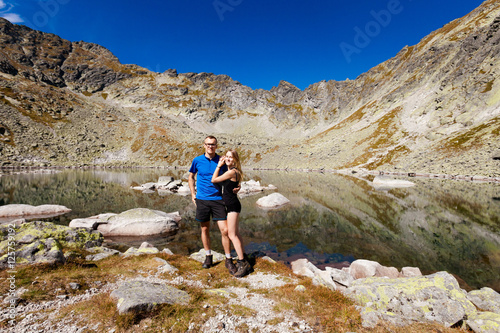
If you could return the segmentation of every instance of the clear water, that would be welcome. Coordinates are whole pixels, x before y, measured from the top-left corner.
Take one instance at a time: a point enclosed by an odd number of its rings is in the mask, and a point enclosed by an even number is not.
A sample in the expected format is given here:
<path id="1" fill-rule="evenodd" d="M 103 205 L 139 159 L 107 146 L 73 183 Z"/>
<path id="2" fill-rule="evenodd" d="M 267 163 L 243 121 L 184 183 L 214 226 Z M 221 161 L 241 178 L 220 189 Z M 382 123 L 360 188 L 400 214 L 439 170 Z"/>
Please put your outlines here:
<path id="1" fill-rule="evenodd" d="M 259 250 L 276 259 L 286 262 L 305 257 L 320 267 L 327 266 L 341 267 L 356 259 L 370 259 L 400 269 L 406 266 L 419 267 L 424 274 L 444 270 L 454 274 L 460 281 L 474 289 L 487 286 L 500 291 L 500 184 L 494 184 L 438 179 L 408 178 L 417 186 L 380 191 L 371 185 L 372 176 L 363 178 L 330 173 L 281 172 L 271 171 L 247 171 L 247 179 L 259 180 L 263 185 L 274 184 L 292 203 L 278 210 L 262 210 L 255 205 L 256 200 L 270 192 L 265 192 L 241 199 L 243 209 L 240 220 L 240 229 L 248 252 Z M 130 186 L 156 181 L 161 176 L 172 176 L 176 179 L 182 178 L 186 171 L 161 169 L 102 170 L 66 170 L 53 174 L 15 174 L 0 176 L 0 205 L 18 203 L 34 205 L 49 204 L 60 204 L 72 209 L 70 213 L 49 220 L 66 226 L 73 219 L 109 212 L 119 213 L 129 209 L 141 207 L 171 212 L 178 211 L 182 217 L 179 233 L 168 237 L 131 238 L 109 239 L 112 246 L 123 249 L 129 246 L 139 246 L 144 239 L 161 249 L 168 246 L 174 253 L 189 254 L 202 248 L 198 225 L 194 218 L 194 207 L 189 196 L 148 194 L 132 190 Z M 215 225 L 212 229 L 212 242 L 214 250 L 221 252 L 220 235 Z"/>

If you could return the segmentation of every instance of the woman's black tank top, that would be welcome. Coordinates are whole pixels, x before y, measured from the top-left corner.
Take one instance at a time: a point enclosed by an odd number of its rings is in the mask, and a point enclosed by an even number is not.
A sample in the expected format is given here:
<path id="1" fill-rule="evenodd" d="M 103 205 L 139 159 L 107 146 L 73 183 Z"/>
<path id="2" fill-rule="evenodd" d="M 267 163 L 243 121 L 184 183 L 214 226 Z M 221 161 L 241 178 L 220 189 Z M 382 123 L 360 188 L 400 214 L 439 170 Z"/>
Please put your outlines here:
<path id="1" fill-rule="evenodd" d="M 223 187 L 223 191 L 222 196 L 224 202 L 226 206 L 239 202 L 237 195 L 233 192 L 234 188 L 238 187 L 239 186 L 239 182 L 237 181 L 235 182 L 230 179 L 227 180 L 226 180 L 222 183 Z M 236 175 L 236 179 L 240 175 L 235 171 Z"/>

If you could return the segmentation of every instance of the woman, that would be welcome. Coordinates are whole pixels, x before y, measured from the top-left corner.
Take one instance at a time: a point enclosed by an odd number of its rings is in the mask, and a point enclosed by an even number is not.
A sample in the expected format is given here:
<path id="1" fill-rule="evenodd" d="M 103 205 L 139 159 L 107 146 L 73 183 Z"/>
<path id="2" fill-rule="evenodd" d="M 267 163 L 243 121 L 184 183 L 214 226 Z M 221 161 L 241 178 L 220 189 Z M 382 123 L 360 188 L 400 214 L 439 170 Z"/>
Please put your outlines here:
<path id="1" fill-rule="evenodd" d="M 212 178 L 212 183 L 221 183 L 223 187 L 222 197 L 227 211 L 227 219 L 228 235 L 234 247 L 238 257 L 235 270 L 230 254 L 226 254 L 226 266 L 235 277 L 242 277 L 252 272 L 252 267 L 247 260 L 243 249 L 242 240 L 239 231 L 239 215 L 241 211 L 241 204 L 237 196 L 233 191 L 234 188 L 238 187 L 243 175 L 239 158 L 236 150 L 229 150 L 225 156 L 221 157 Z M 225 163 L 228 170 L 219 176 L 220 169 Z"/>

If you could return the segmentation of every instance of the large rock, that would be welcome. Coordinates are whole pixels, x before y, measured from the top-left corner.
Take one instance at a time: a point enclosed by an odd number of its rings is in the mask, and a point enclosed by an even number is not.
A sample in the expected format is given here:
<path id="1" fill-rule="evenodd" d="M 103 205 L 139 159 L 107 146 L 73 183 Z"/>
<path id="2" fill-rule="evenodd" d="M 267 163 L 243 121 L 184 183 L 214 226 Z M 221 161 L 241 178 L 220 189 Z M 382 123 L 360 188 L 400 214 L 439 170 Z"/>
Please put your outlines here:
<path id="1" fill-rule="evenodd" d="M 318 268 L 307 259 L 303 258 L 302 259 L 298 259 L 292 262 L 291 261 L 291 266 L 293 273 L 294 273 L 301 276 L 305 276 L 313 278 L 315 277 L 316 273 L 320 272 L 320 269 Z"/>
<path id="2" fill-rule="evenodd" d="M 90 252 L 95 254 L 88 255 L 86 256 L 86 260 L 91 261 L 99 261 L 111 256 L 120 254 L 120 251 L 113 249 L 112 249 L 105 247 L 96 247 L 87 249 Z"/>
<path id="3" fill-rule="evenodd" d="M 374 277 L 356 280 L 343 292 L 349 297 L 355 300 L 361 307 L 361 313 L 364 327 L 374 327 L 379 320 L 402 326 L 418 322 L 436 322 L 449 327 L 477 313 L 475 306 L 468 300 L 465 292 L 460 288 L 456 279 L 447 272 L 439 272 L 428 276 L 392 279 L 381 277 Z"/>
<path id="4" fill-rule="evenodd" d="M 475 290 L 468 292 L 467 297 L 477 308 L 483 311 L 487 311 L 496 313 L 500 315 L 500 294 L 492 289 L 487 287 L 484 287 L 479 290 Z"/>
<path id="5" fill-rule="evenodd" d="M 173 213 L 166 213 L 161 211 L 142 208 L 135 208 L 113 216 L 107 219 L 107 223 L 98 225 L 97 229 L 105 236 L 142 236 L 157 235 L 174 234 L 178 229 L 178 221 L 180 221 L 180 216 L 177 212 Z"/>
<path id="6" fill-rule="evenodd" d="M 171 286 L 162 284 L 143 281 L 130 281 L 123 284 L 111 293 L 111 297 L 117 300 L 117 308 L 120 314 L 130 313 L 128 312 L 138 313 L 152 310 L 156 305 L 163 304 L 187 304 L 190 298 L 188 294 Z"/>
<path id="7" fill-rule="evenodd" d="M 377 277 L 385 277 L 396 278 L 400 276 L 400 275 L 397 269 L 393 267 L 386 267 L 377 262 L 363 259 L 359 259 L 352 262 L 348 270 L 351 276 L 355 279 L 359 279 L 363 278 L 376 276 Z"/>
<path id="8" fill-rule="evenodd" d="M 286 197 L 279 193 L 276 192 L 261 198 L 257 200 L 256 204 L 261 207 L 264 208 L 276 208 L 281 207 L 289 203 L 290 202 Z"/>
<path id="9" fill-rule="evenodd" d="M 72 210 L 64 206 L 58 205 L 51 205 L 47 204 L 45 205 L 35 206 L 23 204 L 7 204 L 9 205 L 0 206 L 0 218 L 11 217 L 19 217 L 42 218 L 51 217 L 61 215 L 67 213 Z"/>
<path id="10" fill-rule="evenodd" d="M 17 228 L 10 228 L 7 226 L 0 226 L 0 268 L 5 268 L 9 266 L 9 251 L 9 241 L 16 243 L 15 259 L 15 263 L 23 263 L 28 264 L 45 262 L 50 263 L 65 262 L 63 251 L 64 248 L 75 249 L 85 249 L 103 245 L 103 235 L 98 232 L 90 232 L 84 229 L 76 229 L 47 222 L 36 221 L 36 222 L 25 223 Z M 13 240 L 8 238 L 13 237 Z"/>
<path id="11" fill-rule="evenodd" d="M 347 272 L 346 271 L 330 267 L 326 267 L 325 270 L 329 273 L 331 277 L 336 283 L 346 287 L 349 287 L 354 280 L 354 278 Z"/>
<path id="12" fill-rule="evenodd" d="M 467 325 L 473 332 L 478 333 L 496 333 L 500 332 L 500 314 L 495 313 L 491 312 L 479 312 L 470 316 L 469 316 L 467 322 L 466 320 Z"/>
<path id="13" fill-rule="evenodd" d="M 80 218 L 74 219 L 69 223 L 69 227 L 76 228 L 87 228 L 93 230 L 97 230 L 97 227 L 101 224 L 106 224 L 108 220 L 111 216 L 118 215 L 114 213 L 104 213 L 106 214 L 101 214 L 94 216 L 93 216 L 86 218 Z"/>

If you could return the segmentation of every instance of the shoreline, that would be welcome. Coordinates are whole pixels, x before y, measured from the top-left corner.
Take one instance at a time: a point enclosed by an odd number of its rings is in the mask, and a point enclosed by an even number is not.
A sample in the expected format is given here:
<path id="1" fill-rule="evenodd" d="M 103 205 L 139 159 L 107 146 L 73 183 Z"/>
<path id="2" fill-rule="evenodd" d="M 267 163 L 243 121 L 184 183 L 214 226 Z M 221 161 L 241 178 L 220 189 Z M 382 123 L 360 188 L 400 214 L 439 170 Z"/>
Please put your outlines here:
<path id="1" fill-rule="evenodd" d="M 286 171 L 310 173 L 310 172 L 321 173 L 336 173 L 346 175 L 372 175 L 376 176 L 380 175 L 397 176 L 416 178 L 459 180 L 472 182 L 485 183 L 500 183 L 500 177 L 490 177 L 479 175 L 436 174 L 432 173 L 414 172 L 400 172 L 377 170 L 351 169 L 329 169 L 321 168 L 317 169 L 303 168 L 268 168 L 248 167 L 243 170 L 256 171 Z M 48 170 L 91 169 L 155 169 L 178 170 L 188 170 L 189 166 L 113 166 L 91 165 L 83 166 L 0 166 L 0 177 L 7 174 L 11 174 L 15 172 L 20 173 L 36 173 L 39 171 Z M 12 172 L 4 172 L 6 171 L 14 171 Z"/>

